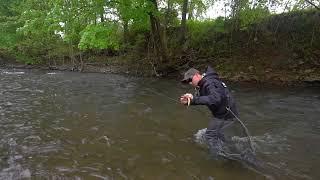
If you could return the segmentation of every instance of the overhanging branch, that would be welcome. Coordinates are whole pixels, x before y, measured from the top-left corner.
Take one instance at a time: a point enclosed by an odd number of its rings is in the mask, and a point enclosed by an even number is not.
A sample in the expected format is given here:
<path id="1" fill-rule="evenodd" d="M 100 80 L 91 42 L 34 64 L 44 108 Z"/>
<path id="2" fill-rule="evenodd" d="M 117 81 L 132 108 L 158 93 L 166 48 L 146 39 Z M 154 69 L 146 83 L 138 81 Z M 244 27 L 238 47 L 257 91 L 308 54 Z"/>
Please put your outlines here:
<path id="1" fill-rule="evenodd" d="M 320 7 L 319 7 L 309 0 L 304 0 L 313 6 L 317 9 L 320 10 Z"/>

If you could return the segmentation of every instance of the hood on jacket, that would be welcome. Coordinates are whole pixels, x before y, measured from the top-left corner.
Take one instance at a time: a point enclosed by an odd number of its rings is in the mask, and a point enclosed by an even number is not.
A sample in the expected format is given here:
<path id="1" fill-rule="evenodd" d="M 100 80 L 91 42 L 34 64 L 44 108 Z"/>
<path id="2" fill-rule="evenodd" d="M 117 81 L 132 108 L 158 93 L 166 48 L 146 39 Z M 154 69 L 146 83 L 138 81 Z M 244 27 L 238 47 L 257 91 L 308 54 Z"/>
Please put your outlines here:
<path id="1" fill-rule="evenodd" d="M 209 79 L 215 79 L 220 80 L 220 78 L 216 71 L 211 67 L 209 65 L 206 69 L 205 76 L 206 77 Z"/>

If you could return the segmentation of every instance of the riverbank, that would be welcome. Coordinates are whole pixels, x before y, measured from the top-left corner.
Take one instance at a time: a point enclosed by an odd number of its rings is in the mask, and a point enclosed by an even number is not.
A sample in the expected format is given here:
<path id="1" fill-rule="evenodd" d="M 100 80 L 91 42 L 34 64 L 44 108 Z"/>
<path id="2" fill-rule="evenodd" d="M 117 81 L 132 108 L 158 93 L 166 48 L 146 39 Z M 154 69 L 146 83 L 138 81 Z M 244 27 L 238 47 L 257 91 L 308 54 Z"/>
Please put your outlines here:
<path id="1" fill-rule="evenodd" d="M 315 67 L 304 69 L 298 69 L 298 65 L 296 68 L 281 69 L 269 67 L 268 68 L 259 66 L 241 64 L 233 62 L 230 60 L 222 59 L 214 62 L 216 63 L 205 61 L 194 65 L 194 67 L 202 71 L 204 71 L 207 65 L 211 66 L 219 73 L 220 77 L 226 81 L 237 83 L 257 85 L 255 84 L 264 84 L 284 86 L 320 86 L 320 71 Z M 119 62 L 119 60 L 109 60 L 109 63 L 99 62 L 85 63 L 81 72 L 86 73 L 104 73 L 121 74 L 133 76 L 146 77 L 173 78 L 178 80 L 182 77 L 183 73 L 187 68 L 180 67 L 181 69 L 166 75 L 156 74 L 151 65 L 147 66 L 143 66 L 138 63 L 133 63 L 126 61 Z M 35 69 L 48 70 L 69 71 L 73 71 L 77 72 L 81 70 L 71 64 L 57 65 L 54 66 L 50 65 L 27 65 L 19 63 L 8 63 L 2 60 L 0 64 L 0 68 L 17 69 Z"/>

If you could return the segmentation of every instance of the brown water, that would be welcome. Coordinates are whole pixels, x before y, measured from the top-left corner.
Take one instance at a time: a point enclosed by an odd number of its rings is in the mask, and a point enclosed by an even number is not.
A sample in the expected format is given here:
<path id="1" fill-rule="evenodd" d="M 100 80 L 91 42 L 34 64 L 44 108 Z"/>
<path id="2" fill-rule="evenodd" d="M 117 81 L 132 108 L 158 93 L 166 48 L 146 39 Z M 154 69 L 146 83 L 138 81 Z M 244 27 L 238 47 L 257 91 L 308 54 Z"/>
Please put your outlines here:
<path id="1" fill-rule="evenodd" d="M 209 179 L 222 180 L 235 179 L 239 180 L 258 179 L 266 179 L 263 175 L 244 167 L 239 163 L 213 161 L 209 156 L 207 150 L 194 142 L 194 135 L 198 130 L 206 127 L 209 114 L 205 107 L 195 107 L 206 112 L 202 113 L 182 106 L 169 98 L 176 98 L 191 89 L 174 80 L 161 80 L 129 77 L 107 74 L 84 74 L 78 73 L 17 70 L 9 70 L 1 69 L 0 77 L 0 179 L 93 179 Z M 247 87 L 230 85 L 240 110 L 241 118 L 247 125 L 256 145 L 258 153 L 266 164 L 272 165 L 276 169 L 279 179 L 320 179 L 320 173 L 318 169 L 320 163 L 320 92 L 319 88 L 303 88 L 295 89 Z M 153 93 L 153 91 L 159 92 L 169 97 Z"/>

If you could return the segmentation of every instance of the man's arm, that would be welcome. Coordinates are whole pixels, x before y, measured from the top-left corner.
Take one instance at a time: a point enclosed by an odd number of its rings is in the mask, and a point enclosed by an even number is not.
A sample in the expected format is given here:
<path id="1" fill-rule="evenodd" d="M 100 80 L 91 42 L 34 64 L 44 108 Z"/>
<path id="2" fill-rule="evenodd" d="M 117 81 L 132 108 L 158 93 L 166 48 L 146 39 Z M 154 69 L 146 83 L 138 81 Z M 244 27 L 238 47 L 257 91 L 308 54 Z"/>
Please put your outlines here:
<path id="1" fill-rule="evenodd" d="M 194 96 L 192 100 L 191 99 L 191 104 L 194 105 L 213 105 L 217 107 L 220 105 L 222 97 L 221 96 L 215 89 L 216 88 L 212 85 L 208 85 L 206 88 L 209 93 L 209 95 L 205 96 Z"/>

